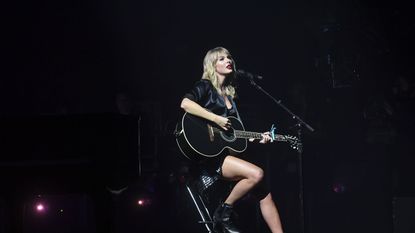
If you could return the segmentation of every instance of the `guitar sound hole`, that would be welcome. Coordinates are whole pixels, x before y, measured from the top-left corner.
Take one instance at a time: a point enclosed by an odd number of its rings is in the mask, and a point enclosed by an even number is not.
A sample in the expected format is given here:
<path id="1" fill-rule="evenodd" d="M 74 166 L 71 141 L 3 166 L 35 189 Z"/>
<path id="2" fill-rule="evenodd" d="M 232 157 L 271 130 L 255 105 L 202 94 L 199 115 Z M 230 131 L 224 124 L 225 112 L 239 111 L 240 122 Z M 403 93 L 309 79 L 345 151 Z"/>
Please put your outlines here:
<path id="1" fill-rule="evenodd" d="M 228 142 L 232 142 L 236 140 L 236 137 L 233 129 L 231 129 L 227 131 L 221 131 L 220 134 L 223 139 Z"/>

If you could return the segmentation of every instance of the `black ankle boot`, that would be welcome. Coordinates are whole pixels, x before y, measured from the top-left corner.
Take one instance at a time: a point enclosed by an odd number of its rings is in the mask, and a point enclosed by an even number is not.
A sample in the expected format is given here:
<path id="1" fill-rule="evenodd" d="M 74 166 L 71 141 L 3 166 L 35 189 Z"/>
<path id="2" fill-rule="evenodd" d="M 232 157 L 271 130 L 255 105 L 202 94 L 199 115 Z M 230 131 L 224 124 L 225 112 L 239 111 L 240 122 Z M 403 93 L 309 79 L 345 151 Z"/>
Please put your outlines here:
<path id="1" fill-rule="evenodd" d="M 215 210 L 213 217 L 214 223 L 214 228 L 216 232 L 231 233 L 241 233 L 241 231 L 237 228 L 236 227 L 232 221 L 233 207 L 234 206 L 225 203 L 221 205 Z"/>

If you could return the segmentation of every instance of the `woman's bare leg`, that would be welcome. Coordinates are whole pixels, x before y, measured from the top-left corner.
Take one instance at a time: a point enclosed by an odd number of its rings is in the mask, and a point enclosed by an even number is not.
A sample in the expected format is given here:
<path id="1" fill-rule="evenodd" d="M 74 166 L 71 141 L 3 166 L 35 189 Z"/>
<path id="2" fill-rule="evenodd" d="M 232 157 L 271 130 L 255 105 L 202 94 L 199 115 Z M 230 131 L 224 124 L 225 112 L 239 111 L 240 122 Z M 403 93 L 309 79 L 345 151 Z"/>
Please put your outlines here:
<path id="1" fill-rule="evenodd" d="M 233 156 L 227 156 L 224 161 L 222 167 L 222 174 L 225 179 L 233 180 L 238 181 L 225 201 L 225 203 L 233 205 L 233 203 L 242 197 L 253 188 L 257 184 L 262 180 L 263 176 L 263 170 L 259 167 L 253 164 Z"/>
<path id="2" fill-rule="evenodd" d="M 272 198 L 272 196 L 270 192 L 265 198 L 260 201 L 260 207 L 262 215 L 264 219 L 272 233 L 283 233 L 282 225 L 281 223 L 279 214 L 276 206 Z"/>
<path id="3" fill-rule="evenodd" d="M 214 227 L 218 226 L 222 227 L 222 231 L 230 233 L 240 233 L 240 230 L 233 224 L 231 215 L 232 217 L 233 210 L 232 206 L 236 201 L 242 197 L 253 188 L 262 180 L 263 174 L 263 170 L 255 165 L 248 162 L 235 157 L 228 155 L 224 160 L 222 167 L 222 176 L 226 179 L 230 180 L 237 181 L 231 192 L 223 204 L 218 207 L 215 211 L 213 218 L 215 223 Z"/>

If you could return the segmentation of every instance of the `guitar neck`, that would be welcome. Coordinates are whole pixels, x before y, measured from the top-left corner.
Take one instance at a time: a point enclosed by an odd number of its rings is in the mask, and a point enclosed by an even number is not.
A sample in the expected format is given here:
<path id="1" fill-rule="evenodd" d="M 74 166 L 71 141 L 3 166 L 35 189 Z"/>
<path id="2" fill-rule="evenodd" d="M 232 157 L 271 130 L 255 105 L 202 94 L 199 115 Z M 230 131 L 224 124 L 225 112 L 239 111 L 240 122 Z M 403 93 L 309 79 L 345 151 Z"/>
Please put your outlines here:
<path id="1" fill-rule="evenodd" d="M 235 136 L 238 138 L 243 138 L 247 139 L 251 138 L 256 139 L 262 139 L 262 135 L 261 133 L 248 131 L 235 130 Z"/>
<path id="2" fill-rule="evenodd" d="M 254 139 L 262 139 L 262 133 L 247 131 L 235 130 L 235 136 L 238 138 L 242 138 L 249 139 L 253 138 Z M 286 141 L 285 137 L 282 135 L 276 134 L 274 140 L 279 141 Z"/>

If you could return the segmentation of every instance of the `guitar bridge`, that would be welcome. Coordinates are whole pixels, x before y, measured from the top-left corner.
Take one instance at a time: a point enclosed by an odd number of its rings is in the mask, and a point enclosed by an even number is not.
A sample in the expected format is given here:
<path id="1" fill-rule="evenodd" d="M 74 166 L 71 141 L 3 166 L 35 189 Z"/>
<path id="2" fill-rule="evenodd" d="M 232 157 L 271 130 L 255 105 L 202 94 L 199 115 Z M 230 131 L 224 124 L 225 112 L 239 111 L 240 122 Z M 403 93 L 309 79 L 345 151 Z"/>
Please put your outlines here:
<path id="1" fill-rule="evenodd" d="M 213 142 L 214 140 L 214 132 L 213 127 L 209 124 L 207 124 L 208 129 L 208 133 L 210 141 Z"/>

